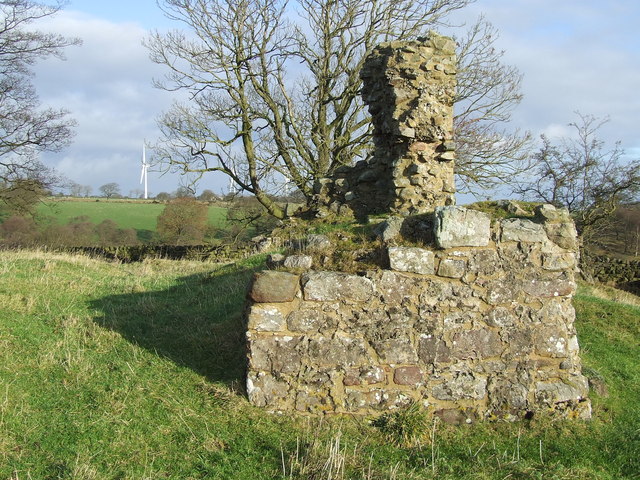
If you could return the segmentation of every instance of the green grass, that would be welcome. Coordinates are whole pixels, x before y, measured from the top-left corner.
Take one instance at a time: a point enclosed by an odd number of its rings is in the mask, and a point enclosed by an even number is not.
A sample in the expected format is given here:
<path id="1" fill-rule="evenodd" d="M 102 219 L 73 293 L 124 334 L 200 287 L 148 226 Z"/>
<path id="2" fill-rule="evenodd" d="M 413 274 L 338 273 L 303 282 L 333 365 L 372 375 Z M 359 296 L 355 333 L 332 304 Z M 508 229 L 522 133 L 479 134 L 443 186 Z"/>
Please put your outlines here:
<path id="1" fill-rule="evenodd" d="M 119 201 L 102 199 L 75 200 L 64 200 L 50 199 L 39 206 L 38 211 L 39 215 L 55 217 L 61 224 L 65 224 L 75 217 L 87 216 L 91 222 L 98 224 L 106 219 L 114 220 L 120 228 L 131 228 L 141 231 L 155 232 L 157 218 L 162 212 L 165 205 L 160 203 L 153 203 L 145 201 Z M 208 214 L 210 224 L 217 226 L 224 226 L 226 222 L 226 208 L 214 206 L 210 206 Z"/>
<path id="2" fill-rule="evenodd" d="M 489 423 L 458 427 L 438 424 L 414 409 L 385 422 L 394 428 L 375 427 L 368 418 L 336 417 L 318 419 L 268 414 L 249 405 L 243 394 L 244 338 L 242 315 L 247 284 L 253 272 L 263 266 L 260 256 L 234 265 L 155 260 L 123 265 L 75 256 L 33 252 L 0 252 L 0 479 L 380 479 L 607 479 L 640 478 L 640 309 L 592 297 L 583 289 L 576 299 L 578 329 L 587 373 L 606 382 L 609 396 L 592 395 L 595 418 L 590 422 L 541 419 L 518 423 Z"/>

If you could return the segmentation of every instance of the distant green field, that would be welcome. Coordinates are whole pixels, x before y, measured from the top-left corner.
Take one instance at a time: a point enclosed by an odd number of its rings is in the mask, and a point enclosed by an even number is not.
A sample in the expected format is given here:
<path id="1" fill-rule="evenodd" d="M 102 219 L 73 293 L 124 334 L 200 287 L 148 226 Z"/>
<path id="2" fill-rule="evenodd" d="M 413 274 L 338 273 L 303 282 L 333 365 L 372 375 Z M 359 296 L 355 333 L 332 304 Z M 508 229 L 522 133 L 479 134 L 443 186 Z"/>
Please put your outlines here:
<path id="1" fill-rule="evenodd" d="M 91 222 L 98 224 L 106 219 L 114 220 L 120 228 L 131 228 L 141 231 L 155 231 L 157 218 L 162 213 L 165 204 L 140 201 L 131 201 L 127 202 L 121 201 L 108 201 L 104 199 L 94 200 L 64 200 L 52 199 L 40 205 L 38 213 L 45 216 L 53 216 L 62 224 L 68 223 L 71 219 L 82 216 L 87 216 Z M 226 218 L 226 208 L 211 206 L 209 210 L 209 223 L 215 226 L 224 226 Z"/>

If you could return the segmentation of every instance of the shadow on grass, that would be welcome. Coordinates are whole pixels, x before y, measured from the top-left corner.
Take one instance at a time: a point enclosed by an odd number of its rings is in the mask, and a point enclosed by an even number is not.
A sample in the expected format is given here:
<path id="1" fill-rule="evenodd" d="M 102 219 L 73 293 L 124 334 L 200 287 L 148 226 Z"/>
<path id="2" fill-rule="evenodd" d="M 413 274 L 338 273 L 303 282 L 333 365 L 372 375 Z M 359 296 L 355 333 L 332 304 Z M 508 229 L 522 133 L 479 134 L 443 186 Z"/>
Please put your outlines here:
<path id="1" fill-rule="evenodd" d="M 92 307 L 102 313 L 93 320 L 101 326 L 117 332 L 129 341 L 204 376 L 211 381 L 221 382 L 229 386 L 237 385 L 244 378 L 245 366 L 245 328 L 242 314 L 246 296 L 247 287 L 254 272 L 264 267 L 260 264 L 252 266 L 229 266 L 220 268 L 212 272 L 181 277 L 170 288 L 156 291 L 138 291 L 105 297 L 92 302 Z"/>

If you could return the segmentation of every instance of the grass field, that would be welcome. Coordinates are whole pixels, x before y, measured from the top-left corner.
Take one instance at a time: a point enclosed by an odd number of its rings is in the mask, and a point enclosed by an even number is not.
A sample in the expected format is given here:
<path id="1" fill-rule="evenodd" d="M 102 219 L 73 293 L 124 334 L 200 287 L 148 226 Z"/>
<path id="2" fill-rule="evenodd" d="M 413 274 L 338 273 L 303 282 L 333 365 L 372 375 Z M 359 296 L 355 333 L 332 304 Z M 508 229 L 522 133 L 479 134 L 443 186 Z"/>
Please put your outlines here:
<path id="1" fill-rule="evenodd" d="M 640 308 L 594 297 L 592 291 L 582 288 L 576 300 L 578 330 L 587 375 L 605 382 L 609 394 L 592 393 L 594 419 L 590 422 L 541 419 L 517 423 L 489 423 L 456 427 L 434 423 L 420 412 L 397 416 L 398 423 L 415 430 L 410 442 L 396 432 L 371 426 L 370 418 L 336 417 L 317 419 L 268 414 L 249 405 L 243 394 L 244 356 L 242 314 L 247 283 L 253 271 L 262 267 L 263 258 L 257 256 L 235 265 L 161 261 L 122 265 L 75 256 L 25 252 L 0 252 L 0 480 L 8 479 L 395 479 L 640 479 Z"/>
<path id="2" fill-rule="evenodd" d="M 55 217 L 60 223 L 65 224 L 70 220 L 76 217 L 83 216 L 89 217 L 90 221 L 97 224 L 106 219 L 114 220 L 120 228 L 132 228 L 139 231 L 156 231 L 156 219 L 162 212 L 165 206 L 164 204 L 145 201 L 123 201 L 100 199 L 82 199 L 66 200 L 50 199 L 39 206 L 38 213 L 42 215 Z M 215 226 L 223 226 L 225 222 L 226 209 L 222 207 L 209 206 L 209 223 Z"/>

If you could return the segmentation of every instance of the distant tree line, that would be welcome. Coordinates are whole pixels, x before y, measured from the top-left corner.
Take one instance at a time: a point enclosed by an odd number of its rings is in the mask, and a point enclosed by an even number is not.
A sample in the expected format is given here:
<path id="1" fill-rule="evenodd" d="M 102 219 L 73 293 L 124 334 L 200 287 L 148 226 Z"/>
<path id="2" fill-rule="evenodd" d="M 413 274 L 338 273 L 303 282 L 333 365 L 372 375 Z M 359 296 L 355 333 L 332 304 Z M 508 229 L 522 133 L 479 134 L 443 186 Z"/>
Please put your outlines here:
<path id="1" fill-rule="evenodd" d="M 33 217 L 13 215 L 0 224 L 0 244 L 9 247 L 40 247 L 44 246 L 53 247 L 106 246 L 122 245 L 123 246 L 136 245 L 140 243 L 135 229 L 121 229 L 114 221 L 107 219 L 98 224 L 91 223 L 88 217 L 84 216 L 75 218 L 65 225 L 45 221 L 43 225 L 39 225 Z"/>

